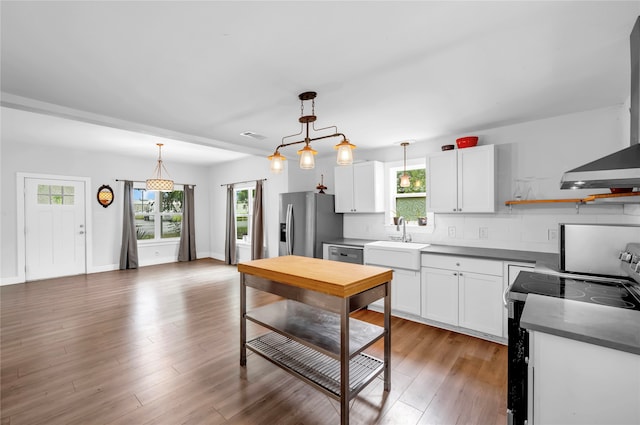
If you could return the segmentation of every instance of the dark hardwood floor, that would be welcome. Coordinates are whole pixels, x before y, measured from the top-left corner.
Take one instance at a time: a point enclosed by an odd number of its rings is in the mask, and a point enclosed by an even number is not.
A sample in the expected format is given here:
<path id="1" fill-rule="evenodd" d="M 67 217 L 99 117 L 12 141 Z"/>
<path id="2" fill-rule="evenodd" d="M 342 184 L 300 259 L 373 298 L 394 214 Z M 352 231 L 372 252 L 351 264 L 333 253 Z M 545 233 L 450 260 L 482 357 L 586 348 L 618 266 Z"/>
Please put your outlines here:
<path id="1" fill-rule="evenodd" d="M 132 270 L 76 276 L 1 287 L 1 378 L 1 424 L 128 424 L 339 424 L 339 404 L 256 355 L 249 355 L 246 369 L 239 366 L 239 276 L 236 269 L 209 258 L 189 263 L 175 263 Z M 392 391 L 384 395 L 381 380 L 374 381 L 351 403 L 350 416 L 351 424 L 505 424 L 507 348 L 501 345 L 393 317 L 392 322 Z M 248 306 L 262 305 L 277 299 L 272 295 L 248 290 Z M 382 314 L 363 310 L 354 316 L 381 325 Z M 366 351 L 382 358 L 382 341 Z M 250 322 L 247 335 L 254 336 L 264 331 Z"/>

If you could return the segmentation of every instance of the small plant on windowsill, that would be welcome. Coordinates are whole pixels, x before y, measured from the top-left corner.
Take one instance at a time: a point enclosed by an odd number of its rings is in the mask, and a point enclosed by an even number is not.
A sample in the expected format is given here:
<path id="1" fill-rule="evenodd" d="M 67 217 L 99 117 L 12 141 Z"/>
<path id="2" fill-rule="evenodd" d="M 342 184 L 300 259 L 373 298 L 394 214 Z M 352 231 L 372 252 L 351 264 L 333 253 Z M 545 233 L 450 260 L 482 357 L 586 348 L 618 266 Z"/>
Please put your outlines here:
<path id="1" fill-rule="evenodd" d="M 397 214 L 395 210 L 391 210 L 391 214 L 393 222 L 394 225 L 398 225 L 399 217 Z"/>

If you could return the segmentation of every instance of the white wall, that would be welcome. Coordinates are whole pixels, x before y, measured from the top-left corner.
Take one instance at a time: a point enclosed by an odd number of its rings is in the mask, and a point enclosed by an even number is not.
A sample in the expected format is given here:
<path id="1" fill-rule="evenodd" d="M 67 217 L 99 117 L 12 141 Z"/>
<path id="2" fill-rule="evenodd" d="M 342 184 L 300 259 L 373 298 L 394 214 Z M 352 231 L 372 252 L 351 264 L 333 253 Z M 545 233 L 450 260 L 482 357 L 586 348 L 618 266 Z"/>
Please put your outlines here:
<path id="1" fill-rule="evenodd" d="M 559 204 L 555 206 L 528 206 L 514 207 L 511 211 L 503 203 L 512 198 L 515 179 L 535 176 L 538 180 L 538 198 L 569 198 L 582 197 L 591 193 L 604 193 L 606 189 L 570 191 L 558 189 L 563 172 L 628 146 L 629 142 L 628 106 L 612 107 L 497 128 L 473 131 L 454 137 L 415 143 L 408 148 L 407 158 L 423 158 L 427 153 L 439 151 L 441 145 L 455 143 L 455 138 L 467 135 L 480 136 L 480 144 L 495 144 L 497 152 L 497 186 L 496 199 L 498 210 L 496 214 L 436 214 L 434 233 L 427 233 L 425 228 L 414 227 L 408 231 L 416 241 L 447 244 L 551 252 L 558 252 L 558 241 L 549 239 L 549 229 L 557 229 L 558 223 L 568 222 L 640 224 L 640 208 L 636 205 L 581 206 L 578 215 L 574 204 Z M 344 214 L 344 237 L 384 239 L 397 234 L 395 227 L 385 225 L 384 214 Z M 401 147 L 388 148 L 366 152 L 366 159 L 385 161 L 402 159 Z M 488 227 L 488 239 L 479 239 L 479 227 Z M 450 226 L 455 228 L 456 237 L 448 237 Z"/>
<path id="2" fill-rule="evenodd" d="M 92 244 L 91 249 L 92 256 L 86 263 L 89 272 L 118 269 L 122 223 L 122 184 L 114 179 L 146 180 L 154 168 L 154 158 L 143 160 L 122 155 L 100 154 L 79 150 L 62 150 L 42 145 L 33 145 L 24 140 L 12 140 L 2 136 L 1 145 L 1 231 L 1 272 L 2 283 L 19 282 L 17 238 L 17 215 L 16 172 L 85 177 L 91 179 L 90 211 L 92 224 L 91 235 Z M 210 251 L 209 193 L 208 168 L 175 163 L 168 159 L 165 164 L 176 182 L 196 184 L 195 195 L 196 248 L 198 257 L 208 257 Z M 177 244 L 165 245 L 140 247 L 140 264 L 145 265 L 177 260 Z M 108 208 L 104 208 L 95 201 L 95 193 L 102 184 L 109 184 L 115 191 L 115 200 Z"/>

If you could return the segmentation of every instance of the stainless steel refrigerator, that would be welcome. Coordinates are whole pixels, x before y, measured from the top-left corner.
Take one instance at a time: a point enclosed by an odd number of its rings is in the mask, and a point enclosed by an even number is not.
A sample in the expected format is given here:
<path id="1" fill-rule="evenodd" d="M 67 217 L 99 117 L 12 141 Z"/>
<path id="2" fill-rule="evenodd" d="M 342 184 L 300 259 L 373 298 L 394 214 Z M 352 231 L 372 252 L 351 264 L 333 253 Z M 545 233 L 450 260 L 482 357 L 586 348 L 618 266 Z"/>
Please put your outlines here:
<path id="1" fill-rule="evenodd" d="M 322 194 L 311 192 L 296 192 L 280 194 L 280 207 L 279 214 L 280 232 L 279 255 L 295 255 L 322 258 L 323 251 L 322 242 L 343 237 L 343 214 L 334 212 L 334 195 Z"/>

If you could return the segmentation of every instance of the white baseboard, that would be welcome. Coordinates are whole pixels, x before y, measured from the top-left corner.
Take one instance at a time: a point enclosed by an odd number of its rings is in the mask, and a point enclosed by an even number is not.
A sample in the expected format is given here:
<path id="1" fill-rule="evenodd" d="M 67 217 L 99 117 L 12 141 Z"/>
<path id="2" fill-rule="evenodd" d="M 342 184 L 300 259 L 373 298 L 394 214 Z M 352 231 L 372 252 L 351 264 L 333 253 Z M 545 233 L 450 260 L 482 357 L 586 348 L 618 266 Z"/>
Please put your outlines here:
<path id="1" fill-rule="evenodd" d="M 14 277 L 6 277 L 1 279 L 0 282 L 0 286 L 11 285 L 15 284 L 24 283 L 25 282 L 24 278 L 21 278 L 17 276 L 12 276 Z"/>
<path id="2" fill-rule="evenodd" d="M 119 268 L 119 264 L 108 264 L 110 265 L 95 266 L 88 270 L 86 274 L 98 273 L 116 270 L 120 269 Z"/>

